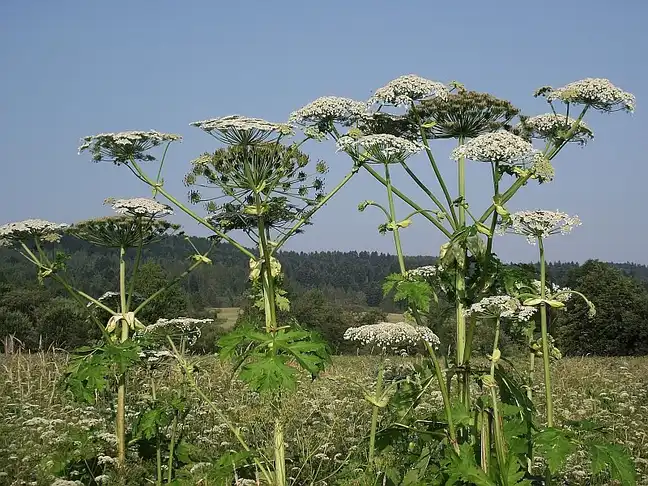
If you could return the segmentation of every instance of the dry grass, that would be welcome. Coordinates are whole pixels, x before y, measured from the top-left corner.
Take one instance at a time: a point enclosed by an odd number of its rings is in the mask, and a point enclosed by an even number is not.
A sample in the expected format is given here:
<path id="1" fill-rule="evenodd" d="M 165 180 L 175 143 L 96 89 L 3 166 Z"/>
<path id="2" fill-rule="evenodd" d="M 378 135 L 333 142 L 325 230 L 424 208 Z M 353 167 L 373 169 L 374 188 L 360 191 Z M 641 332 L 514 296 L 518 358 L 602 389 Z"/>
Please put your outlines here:
<path id="1" fill-rule="evenodd" d="M 340 357 L 335 359 L 334 366 L 315 382 L 305 379 L 296 392 L 287 398 L 282 409 L 277 411 L 257 395 L 249 392 L 239 383 L 228 381 L 229 369 L 212 358 L 202 358 L 201 388 L 234 423 L 238 424 L 251 445 L 263 449 L 271 444 L 273 419 L 278 412 L 286 421 L 288 469 L 289 476 L 307 484 L 321 484 L 322 479 L 335 472 L 344 459 L 363 461 L 366 446 L 364 442 L 370 419 L 370 407 L 363 399 L 359 384 L 370 387 L 377 368 L 377 359 L 370 357 Z M 110 474 L 109 460 L 116 453 L 113 432 L 113 407 L 101 398 L 95 406 L 84 406 L 72 402 L 58 386 L 66 359 L 64 355 L 39 354 L 0 356 L 0 368 L 3 372 L 0 388 L 0 485 L 51 485 L 58 464 L 79 459 L 106 455 L 105 474 Z M 588 418 L 604 426 L 599 433 L 609 440 L 623 444 L 632 451 L 640 476 L 640 484 L 648 485 L 648 358 L 577 358 L 563 360 L 554 366 L 556 407 L 559 420 L 577 420 Z M 199 447 L 204 461 L 212 461 L 238 446 L 231 433 L 206 405 L 196 398 L 191 400 L 192 406 L 183 431 L 186 440 Z M 180 387 L 180 374 L 167 369 L 150 372 L 139 371 L 130 380 L 127 416 L 130 424 L 151 398 L 151 383 L 155 381 L 158 395 L 175 393 Z M 587 482 L 587 465 L 577 453 L 570 461 L 566 473 L 569 485 L 602 484 Z M 151 464 L 143 461 L 134 446 L 130 451 L 130 460 L 134 464 L 132 484 L 148 484 L 143 478 L 151 478 Z M 67 469 L 67 478 L 74 478 L 75 471 L 82 475 L 86 466 L 80 461 Z M 197 484 L 197 477 L 189 473 L 187 468 L 185 481 L 178 484 Z M 436 395 L 432 390 L 427 407 L 438 407 Z M 327 484 L 349 484 L 328 479 Z"/>

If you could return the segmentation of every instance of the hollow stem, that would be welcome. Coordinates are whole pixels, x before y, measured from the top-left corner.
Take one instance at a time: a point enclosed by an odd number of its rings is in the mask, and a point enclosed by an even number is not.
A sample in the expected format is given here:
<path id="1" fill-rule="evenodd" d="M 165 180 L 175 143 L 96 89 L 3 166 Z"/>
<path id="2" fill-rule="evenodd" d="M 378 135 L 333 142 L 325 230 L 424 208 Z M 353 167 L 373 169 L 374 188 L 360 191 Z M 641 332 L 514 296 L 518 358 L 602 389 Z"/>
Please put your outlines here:
<path id="1" fill-rule="evenodd" d="M 118 398 L 116 418 L 116 431 L 118 446 L 118 455 L 117 459 L 120 466 L 124 466 L 126 458 L 125 419 L 126 383 L 126 373 L 121 373 L 118 378 Z M 126 294 L 126 265 L 125 258 L 126 248 L 120 247 L 119 268 L 120 298 L 121 312 L 124 316 L 128 313 Z M 124 342 L 128 340 L 129 334 L 129 324 L 125 318 L 121 322 L 121 333 L 120 342 Z"/>
<path id="2" fill-rule="evenodd" d="M 385 176 L 388 202 L 390 223 L 393 223 L 393 236 L 400 270 L 402 274 L 405 274 L 406 270 L 400 237 L 400 233 L 396 218 L 392 184 L 391 185 L 391 180 L 389 168 L 389 163 L 385 163 Z"/>
<path id="3" fill-rule="evenodd" d="M 372 411 L 370 434 L 370 438 L 368 456 L 368 464 L 370 468 L 374 466 L 375 452 L 375 443 L 378 419 L 380 408 L 374 403 Z M 379 401 L 382 392 L 383 378 L 384 368 L 382 360 L 378 372 L 374 398 Z"/>
<path id="4" fill-rule="evenodd" d="M 546 280 L 545 257 L 544 247 L 542 238 L 538 238 L 538 242 L 540 257 L 540 274 L 541 298 L 543 301 L 540 305 L 541 332 L 543 356 L 543 362 L 545 386 L 546 411 L 547 423 L 548 427 L 553 427 L 554 420 L 553 413 L 553 404 L 551 386 L 551 380 L 549 348 L 548 332 L 547 327 L 547 309 L 544 301 L 546 298 Z"/>

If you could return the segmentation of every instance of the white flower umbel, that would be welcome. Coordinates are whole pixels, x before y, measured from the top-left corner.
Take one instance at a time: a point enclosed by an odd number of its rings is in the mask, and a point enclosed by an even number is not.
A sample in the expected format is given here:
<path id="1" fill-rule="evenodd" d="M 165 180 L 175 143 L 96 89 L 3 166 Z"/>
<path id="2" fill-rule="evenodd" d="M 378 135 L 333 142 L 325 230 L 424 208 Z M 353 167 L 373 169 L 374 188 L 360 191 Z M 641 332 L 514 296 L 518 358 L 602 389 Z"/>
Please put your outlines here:
<path id="1" fill-rule="evenodd" d="M 487 297 L 472 305 L 464 311 L 465 316 L 469 317 L 473 316 L 478 318 L 487 319 L 505 318 L 518 320 L 523 322 L 529 320 L 536 311 L 536 307 L 524 306 L 517 298 L 503 294 L 502 296 L 495 296 Z"/>
<path id="2" fill-rule="evenodd" d="M 492 162 L 507 165 L 523 165 L 532 162 L 537 152 L 529 142 L 518 136 L 506 131 L 498 131 L 478 136 L 459 146 L 452 151 L 450 159 L 457 160 L 463 157 L 470 160 L 485 162 Z"/>
<path id="3" fill-rule="evenodd" d="M 107 204 L 111 204 L 113 209 L 119 214 L 128 214 L 134 216 L 156 217 L 160 217 L 173 214 L 172 208 L 155 200 L 147 198 L 139 198 L 121 199 L 107 198 L 104 203 Z"/>
<path id="4" fill-rule="evenodd" d="M 394 351 L 416 346 L 422 344 L 424 340 L 429 343 L 432 347 L 436 348 L 440 345 L 440 341 L 437 335 L 428 328 L 409 324 L 404 322 L 397 323 L 381 322 L 377 324 L 348 328 L 344 334 L 344 339 L 357 342 L 362 345 L 366 345 L 378 347 L 384 351 L 390 350 Z"/>
<path id="5" fill-rule="evenodd" d="M 11 241 L 15 242 L 22 241 L 36 237 L 56 237 L 63 230 L 69 226 L 68 224 L 61 224 L 39 219 L 28 219 L 23 221 L 10 223 L 0 226 L 0 240 Z"/>
<path id="6" fill-rule="evenodd" d="M 213 323 L 213 319 L 206 318 L 200 319 L 185 317 L 180 317 L 171 319 L 160 318 L 156 323 L 146 326 L 142 333 L 147 334 L 152 334 L 163 335 L 172 337 L 177 336 L 182 336 L 186 338 L 189 346 L 193 345 L 201 335 L 201 326 L 205 324 Z"/>
<path id="7" fill-rule="evenodd" d="M 578 216 L 570 216 L 564 212 L 541 210 L 533 211 L 521 211 L 511 214 L 509 219 L 499 226 L 500 235 L 507 232 L 526 236 L 529 244 L 535 244 L 538 238 L 545 238 L 551 235 L 558 234 L 568 234 L 574 227 L 579 226 L 581 222 Z"/>
<path id="8" fill-rule="evenodd" d="M 545 295 L 548 300 L 554 300 L 565 303 L 570 300 L 573 294 L 571 289 L 567 287 L 561 287 L 555 283 L 545 284 Z M 541 284 L 540 280 L 534 280 L 530 283 L 533 289 L 537 295 L 541 295 Z"/>
<path id="9" fill-rule="evenodd" d="M 362 155 L 367 159 L 366 162 L 389 163 L 394 163 L 402 161 L 415 154 L 420 152 L 424 149 L 423 145 L 403 138 L 388 134 L 375 134 L 361 137 L 356 139 L 349 136 L 341 137 L 338 141 L 338 151 L 346 151 L 353 152 L 358 155 Z"/>
<path id="10" fill-rule="evenodd" d="M 635 96 L 630 93 L 624 91 L 612 84 L 608 79 L 600 78 L 588 78 L 570 83 L 560 88 L 553 89 L 547 92 L 546 96 L 549 101 L 558 100 L 568 103 L 587 105 L 602 111 L 609 112 L 623 110 L 630 112 L 634 111 L 636 102 Z"/>
<path id="11" fill-rule="evenodd" d="M 423 280 L 429 280 L 435 278 L 438 274 L 440 270 L 438 266 L 434 265 L 427 265 L 407 270 L 406 275 L 407 279 L 412 280 L 422 279 Z"/>
<path id="12" fill-rule="evenodd" d="M 193 122 L 189 125 L 197 127 L 218 139 L 224 143 L 232 144 L 260 142 L 274 135 L 278 136 L 291 134 L 293 129 L 287 124 L 270 122 L 263 119 L 248 117 L 240 115 L 230 115 L 222 117 Z"/>
<path id="13" fill-rule="evenodd" d="M 162 133 L 154 130 L 148 131 L 127 131 L 115 133 L 104 133 L 96 135 L 83 137 L 83 144 L 79 147 L 79 154 L 85 151 L 90 151 L 93 161 L 97 162 L 104 161 L 108 161 L 117 164 L 126 164 L 132 161 L 150 161 L 155 160 L 155 157 L 147 152 L 149 150 L 164 143 L 179 141 L 183 138 L 179 135 L 175 134 Z"/>
<path id="14" fill-rule="evenodd" d="M 527 118 L 516 126 L 516 129 L 524 131 L 534 138 L 544 139 L 549 138 L 554 138 L 567 131 L 576 123 L 576 120 L 563 114 L 551 113 L 548 113 Z M 570 141 L 584 143 L 589 139 L 593 139 L 593 132 L 584 122 L 580 121 L 576 127 L 573 135 Z"/>
<path id="15" fill-rule="evenodd" d="M 376 90 L 374 94 L 369 100 L 369 106 L 376 104 L 398 106 L 409 105 L 413 102 L 435 96 L 442 98 L 447 98 L 448 90 L 446 86 L 442 83 L 424 78 L 413 74 L 401 76 L 391 81 L 384 86 Z"/>
<path id="16" fill-rule="evenodd" d="M 366 111 L 366 104 L 348 98 L 332 96 L 324 96 L 317 99 L 292 113 L 289 118 L 289 122 L 304 126 L 311 125 L 318 125 L 331 122 L 338 122 L 342 123 L 354 121 L 363 115 Z"/>

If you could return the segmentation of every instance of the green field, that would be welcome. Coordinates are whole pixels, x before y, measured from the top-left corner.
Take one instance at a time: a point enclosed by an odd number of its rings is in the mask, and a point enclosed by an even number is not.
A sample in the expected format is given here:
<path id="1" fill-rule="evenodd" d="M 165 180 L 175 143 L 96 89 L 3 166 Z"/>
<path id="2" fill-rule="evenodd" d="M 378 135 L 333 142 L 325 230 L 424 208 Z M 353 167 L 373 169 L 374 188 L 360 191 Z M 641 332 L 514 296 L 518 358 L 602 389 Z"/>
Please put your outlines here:
<path id="1" fill-rule="evenodd" d="M 199 384 L 223 415 L 238 425 L 249 444 L 262 449 L 272 443 L 272 424 L 277 412 L 285 418 L 288 470 L 295 484 L 355 484 L 350 477 L 339 477 L 339 483 L 324 479 L 346 463 L 362 462 L 366 449 L 365 435 L 369 425 L 371 408 L 362 397 L 360 386 L 371 386 L 378 364 L 377 357 L 335 357 L 334 366 L 311 384 L 307 377 L 294 394 L 287 396 L 283 408 L 277 411 L 236 381 L 229 383 L 229 369 L 213 358 L 200 358 Z M 0 385 L 0 485 L 51 485 L 55 471 L 62 475 L 62 465 L 68 464 L 68 474 L 77 469 L 82 473 L 90 467 L 97 473 L 109 473 L 110 458 L 114 456 L 113 407 L 100 397 L 96 404 L 80 405 L 71 401 L 60 391 L 59 382 L 66 364 L 66 355 L 37 354 L 0 356 L 4 376 Z M 648 358 L 572 358 L 556 362 L 554 371 L 557 415 L 561 421 L 589 419 L 602 427 L 596 434 L 627 446 L 633 454 L 640 478 L 639 484 L 648 484 Z M 198 397 L 188 391 L 191 405 L 182 432 L 183 439 L 197 449 L 191 462 L 185 469 L 187 480 L 178 484 L 200 484 L 197 463 L 214 462 L 226 452 L 240 448 L 222 420 Z M 173 396 L 182 390 L 180 373 L 164 367 L 157 370 L 141 371 L 130 378 L 126 419 L 131 426 L 150 401 L 153 383 L 159 398 Z M 151 478 L 151 462 L 143 462 L 147 450 L 132 446 L 129 453 L 133 462 L 130 484 L 149 484 L 145 478 Z M 578 454 L 573 454 L 564 472 L 569 485 L 604 484 L 587 481 L 587 466 Z M 421 407 L 421 413 L 439 408 L 438 391 L 431 390 Z M 106 463 L 99 468 L 93 460 L 102 454 Z M 402 362 L 394 357 L 389 363 Z"/>
<path id="2" fill-rule="evenodd" d="M 223 319 L 223 327 L 227 329 L 231 329 L 235 324 L 240 314 L 241 310 L 239 307 L 223 307 L 219 308 L 212 308 L 206 309 L 211 312 L 216 312 L 218 319 Z"/>

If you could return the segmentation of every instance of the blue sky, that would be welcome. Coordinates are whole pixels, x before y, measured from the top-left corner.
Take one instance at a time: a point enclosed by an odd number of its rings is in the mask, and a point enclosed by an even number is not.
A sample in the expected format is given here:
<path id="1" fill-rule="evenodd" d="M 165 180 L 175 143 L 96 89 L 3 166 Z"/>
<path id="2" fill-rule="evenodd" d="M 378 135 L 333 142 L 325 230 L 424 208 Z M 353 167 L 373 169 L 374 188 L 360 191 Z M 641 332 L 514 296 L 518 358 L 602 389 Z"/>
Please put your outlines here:
<path id="1" fill-rule="evenodd" d="M 643 102 L 648 96 L 648 68 L 643 60 L 648 49 L 648 4 L 642 0 L 543 1 L 539 2 L 466 0 L 462 2 L 338 0 L 323 2 L 291 1 L 262 2 L 115 0 L 108 2 L 3 0 L 0 4 L 0 161 L 3 175 L 0 179 L 1 222 L 37 217 L 67 223 L 108 213 L 103 198 L 145 196 L 151 194 L 122 167 L 91 163 L 87 157 L 77 155 L 78 139 L 84 135 L 133 129 L 181 133 L 185 141 L 173 147 L 164 175 L 170 191 L 183 198 L 186 192 L 181 182 L 192 158 L 215 147 L 213 139 L 190 125 L 191 121 L 237 113 L 281 122 L 293 111 L 323 94 L 367 99 L 374 90 L 399 75 L 413 73 L 444 82 L 459 80 L 468 88 L 507 98 L 529 115 L 547 112 L 546 103 L 531 96 L 536 87 L 549 84 L 557 87 L 584 77 L 605 77 L 638 97 L 637 113 L 591 114 L 586 119 L 596 137 L 585 149 L 570 145 L 556 160 L 556 180 L 548 185 L 529 184 L 510 204 L 510 209 L 557 209 L 580 216 L 584 223 L 569 236 L 555 236 L 548 244 L 548 259 L 582 261 L 589 258 L 648 263 L 646 201 L 648 119 Z M 376 227 L 382 221 L 377 213 L 355 211 L 361 199 L 384 199 L 382 188 L 366 174 L 360 174 L 315 217 L 315 224 L 288 246 L 296 250 L 393 250 L 391 237 L 377 235 Z M 408 254 L 436 254 L 444 239 L 420 219 L 403 233 L 404 249 Z M 536 249 L 517 236 L 499 237 L 495 249 L 505 261 L 536 260 Z M 330 142 L 308 146 L 309 153 L 330 162 L 329 184 L 332 188 L 350 166 Z M 468 174 L 469 201 L 474 209 L 488 202 L 489 174 L 479 164 L 470 166 Z M 436 156 L 450 179 L 456 166 L 447 158 L 451 146 L 440 142 Z M 425 160 L 413 160 L 409 166 L 420 166 L 420 177 L 432 181 Z M 397 174 L 397 184 L 418 198 L 417 189 Z M 188 233 L 205 234 L 198 227 L 187 223 Z"/>

